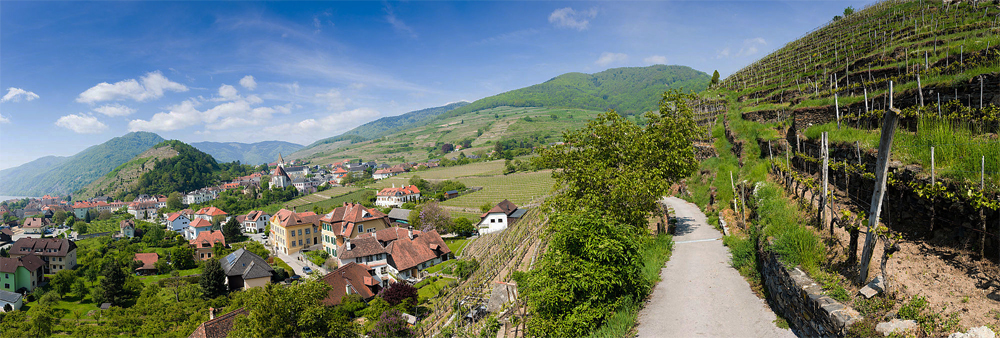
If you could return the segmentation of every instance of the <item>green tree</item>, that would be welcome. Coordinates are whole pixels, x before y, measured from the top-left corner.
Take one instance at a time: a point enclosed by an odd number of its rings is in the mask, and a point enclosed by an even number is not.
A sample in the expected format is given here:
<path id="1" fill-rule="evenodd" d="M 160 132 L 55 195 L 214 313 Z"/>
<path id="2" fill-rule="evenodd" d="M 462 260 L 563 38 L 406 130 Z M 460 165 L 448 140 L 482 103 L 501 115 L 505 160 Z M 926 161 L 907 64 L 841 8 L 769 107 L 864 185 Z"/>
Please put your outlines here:
<path id="1" fill-rule="evenodd" d="M 454 220 L 454 224 L 452 228 L 452 232 L 464 236 L 468 236 L 477 230 L 473 221 L 467 218 L 462 217 Z"/>
<path id="2" fill-rule="evenodd" d="M 321 302 L 328 294 L 330 286 L 322 281 L 313 279 L 287 287 L 270 283 L 260 288 L 255 288 L 234 294 L 233 305 L 244 307 L 249 315 L 236 318 L 230 335 L 238 337 L 314 337 L 318 336 L 353 337 L 357 335 L 356 325 L 341 314 L 337 314 L 335 308 L 327 308 Z"/>
<path id="3" fill-rule="evenodd" d="M 105 220 L 109 220 L 113 215 L 110 211 L 106 210 L 102 211 L 101 211 L 98 216 L 98 219 L 103 221 Z"/>
<path id="4" fill-rule="evenodd" d="M 715 70 L 712 76 L 711 82 L 709 82 L 713 85 L 715 85 L 719 83 L 720 79 L 720 75 L 718 71 L 716 70 Z"/>
<path id="5" fill-rule="evenodd" d="M 205 261 L 202 274 L 200 280 L 200 285 L 203 291 L 204 297 L 210 299 L 225 295 L 227 289 L 225 284 L 226 280 L 226 275 L 218 260 L 213 258 Z"/>
<path id="6" fill-rule="evenodd" d="M 56 211 L 53 215 L 52 220 L 53 220 L 55 224 L 62 225 L 66 220 L 69 215 L 67 212 L 60 210 L 61 211 Z"/>
<path id="7" fill-rule="evenodd" d="M 65 295 L 71 291 L 73 286 L 77 279 L 76 271 L 68 269 L 58 271 L 52 279 L 50 283 L 54 291 L 61 295 Z"/>
<path id="8" fill-rule="evenodd" d="M 53 326 L 54 326 L 57 319 L 52 316 L 52 309 L 47 306 L 38 306 L 29 310 L 31 318 L 31 326 L 30 331 L 32 336 L 37 337 L 47 337 L 51 335 Z"/>
<path id="9" fill-rule="evenodd" d="M 164 229 L 159 226 L 152 226 L 147 228 L 143 235 L 142 240 L 145 243 L 150 246 L 157 246 L 164 239 L 165 233 Z"/>
<path id="10" fill-rule="evenodd" d="M 170 258 L 176 270 L 184 270 L 192 268 L 196 265 L 194 261 L 194 250 L 188 246 L 186 242 L 174 248 L 171 252 L 171 256 Z"/>
<path id="11" fill-rule="evenodd" d="M 103 302 L 108 302 L 115 306 L 124 306 L 133 299 L 132 291 L 127 286 L 130 275 L 125 272 L 125 268 L 115 259 L 107 259 L 105 263 L 104 272 L 104 277 L 97 289 L 101 290 Z"/>
<path id="12" fill-rule="evenodd" d="M 620 306 L 632 300 L 640 299 L 650 290 L 650 285 L 642 276 L 642 257 L 639 251 L 639 245 L 629 231 L 622 231 L 622 225 L 593 212 L 554 215 L 550 224 L 551 237 L 549 247 L 536 267 L 523 276 L 518 276 L 518 285 L 524 285 L 524 294 L 533 314 L 528 327 L 528 336 L 553 336 L 574 337 L 585 336 L 599 325 Z"/>
<path id="13" fill-rule="evenodd" d="M 89 228 L 88 224 L 84 221 L 76 221 L 73 225 L 73 229 L 79 234 L 85 234 L 88 232 Z"/>
<path id="14" fill-rule="evenodd" d="M 845 17 L 849 16 L 855 12 L 855 10 L 853 7 L 849 6 L 843 10 L 843 16 Z"/>
<path id="15" fill-rule="evenodd" d="M 381 338 L 402 338 L 415 336 L 407 323 L 403 318 L 399 310 L 392 309 L 382 313 L 379 319 L 375 324 L 371 333 L 372 337 Z"/>
<path id="16" fill-rule="evenodd" d="M 241 225 L 235 217 L 231 217 L 225 224 L 222 228 L 222 231 L 227 243 L 232 243 L 239 242 L 242 236 L 241 231 Z"/>
<path id="17" fill-rule="evenodd" d="M 73 295 L 81 300 L 89 293 L 89 289 L 86 284 L 82 278 L 76 278 L 71 288 Z"/>
<path id="18" fill-rule="evenodd" d="M 592 120 L 582 129 L 564 132 L 563 137 L 567 144 L 544 148 L 536 166 L 562 168 L 553 172 L 559 194 L 545 202 L 556 210 L 578 210 L 582 207 L 599 211 L 620 223 L 642 229 L 646 227 L 646 217 L 649 212 L 656 210 L 658 200 L 668 191 L 671 184 L 687 176 L 697 168 L 692 139 L 696 139 L 699 129 L 694 123 L 692 110 L 686 103 L 695 96 L 677 91 L 669 91 L 663 94 L 659 111 L 645 114 L 648 123 L 641 127 L 611 110 Z"/>

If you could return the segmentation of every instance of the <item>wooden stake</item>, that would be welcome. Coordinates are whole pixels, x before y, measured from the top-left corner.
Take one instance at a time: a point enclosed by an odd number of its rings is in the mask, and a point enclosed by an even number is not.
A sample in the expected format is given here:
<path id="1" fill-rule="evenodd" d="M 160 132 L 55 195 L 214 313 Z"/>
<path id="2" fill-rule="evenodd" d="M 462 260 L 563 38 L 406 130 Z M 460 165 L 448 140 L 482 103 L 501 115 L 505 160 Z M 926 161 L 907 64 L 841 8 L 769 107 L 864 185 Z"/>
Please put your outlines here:
<path id="1" fill-rule="evenodd" d="M 886 188 L 886 179 L 891 148 L 897 123 L 897 112 L 899 111 L 890 105 L 890 109 L 885 112 L 881 134 L 876 167 L 876 181 L 869 213 L 868 227 L 862 255 L 859 279 L 858 283 L 863 284 L 867 282 L 869 267 L 876 239 L 875 232 L 878 225 Z M 890 84 L 890 93 L 893 90 Z"/>
<path id="2" fill-rule="evenodd" d="M 841 126 L 840 120 L 839 103 L 839 99 L 837 94 L 835 92 L 835 108 L 837 123 L 837 129 L 840 130 Z"/>
<path id="3" fill-rule="evenodd" d="M 867 114 L 869 111 L 869 103 L 868 101 L 867 90 L 865 86 L 864 90 L 865 108 L 865 113 Z"/>
<path id="4" fill-rule="evenodd" d="M 828 132 L 824 132 L 822 137 L 823 167 L 823 173 L 822 171 L 823 183 L 822 196 L 819 215 L 819 222 L 821 229 L 825 221 L 826 206 L 828 201 L 828 183 L 829 161 L 829 149 Z M 831 222 L 830 227 L 831 237 L 833 234 L 833 227 Z"/>
<path id="5" fill-rule="evenodd" d="M 919 72 L 917 74 L 918 89 L 919 97 L 920 102 L 919 102 L 921 107 L 924 107 L 924 100 L 923 98 L 922 87 Z"/>

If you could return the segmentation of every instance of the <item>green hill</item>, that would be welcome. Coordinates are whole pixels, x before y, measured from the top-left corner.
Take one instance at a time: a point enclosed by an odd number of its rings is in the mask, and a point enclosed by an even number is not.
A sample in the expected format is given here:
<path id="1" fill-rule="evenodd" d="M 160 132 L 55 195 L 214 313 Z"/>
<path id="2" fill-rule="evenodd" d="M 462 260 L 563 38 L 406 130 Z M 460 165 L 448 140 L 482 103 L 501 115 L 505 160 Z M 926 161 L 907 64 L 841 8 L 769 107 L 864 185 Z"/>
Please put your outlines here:
<path id="1" fill-rule="evenodd" d="M 264 141 L 250 144 L 234 142 L 201 142 L 191 143 L 190 145 L 203 152 L 207 153 L 220 162 L 231 162 L 238 161 L 244 164 L 258 165 L 275 161 L 279 153 L 288 155 L 304 147 L 298 144 L 281 141 Z"/>
<path id="2" fill-rule="evenodd" d="M 39 196 L 46 194 L 68 194 L 81 188 L 164 140 L 157 134 L 146 132 L 133 132 L 123 136 L 114 138 L 102 144 L 90 147 L 71 157 L 59 158 L 52 156 L 41 158 L 18 167 L 6 169 L 0 172 L 0 195 Z"/>
<path id="3" fill-rule="evenodd" d="M 176 140 L 169 140 L 158 144 L 89 184 L 74 194 L 75 199 L 83 199 L 95 196 L 109 196 L 117 198 L 127 198 L 141 194 L 166 195 L 174 191 L 187 192 L 218 183 L 217 173 L 222 169 L 212 156 L 201 151 L 192 146 Z"/>
<path id="4" fill-rule="evenodd" d="M 485 109 L 504 106 L 519 107 L 547 107 L 574 108 L 604 111 L 610 109 L 626 114 L 635 114 L 656 109 L 660 96 L 668 87 L 697 92 L 705 89 L 711 78 L 708 74 L 683 66 L 654 65 L 646 67 L 637 67 L 615 68 L 593 74 L 573 73 L 563 74 L 543 83 L 481 99 L 461 108 L 451 111 L 447 115 L 454 116 Z"/>

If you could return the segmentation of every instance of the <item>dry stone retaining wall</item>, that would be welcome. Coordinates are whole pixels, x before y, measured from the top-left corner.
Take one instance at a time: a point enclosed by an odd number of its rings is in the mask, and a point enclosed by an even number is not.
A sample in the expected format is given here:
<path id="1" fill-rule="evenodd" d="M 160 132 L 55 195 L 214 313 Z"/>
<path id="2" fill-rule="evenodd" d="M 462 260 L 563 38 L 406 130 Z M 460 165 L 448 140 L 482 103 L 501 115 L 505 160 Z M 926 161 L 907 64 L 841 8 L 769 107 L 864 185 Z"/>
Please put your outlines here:
<path id="1" fill-rule="evenodd" d="M 773 308 L 783 317 L 787 319 L 800 336 L 809 337 L 842 337 L 846 335 L 847 329 L 853 323 L 861 319 L 860 313 L 823 294 L 823 288 L 796 266 L 790 268 L 780 261 L 778 254 L 767 249 L 769 245 L 759 245 L 758 250 L 758 256 L 761 261 L 762 271 L 762 281 L 770 296 L 768 300 Z M 766 240 L 770 243 L 771 239 Z"/>

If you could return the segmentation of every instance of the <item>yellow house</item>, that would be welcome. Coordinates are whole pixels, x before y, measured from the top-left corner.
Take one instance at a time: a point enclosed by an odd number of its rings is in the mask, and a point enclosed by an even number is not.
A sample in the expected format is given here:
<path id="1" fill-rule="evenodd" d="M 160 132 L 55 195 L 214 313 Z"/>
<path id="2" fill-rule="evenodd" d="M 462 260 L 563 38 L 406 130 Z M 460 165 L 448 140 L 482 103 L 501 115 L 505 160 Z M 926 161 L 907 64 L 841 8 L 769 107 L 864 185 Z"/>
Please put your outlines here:
<path id="1" fill-rule="evenodd" d="M 354 238 L 361 234 L 368 233 L 372 233 L 384 229 L 389 228 L 390 224 L 389 219 L 387 215 L 375 209 L 369 209 L 358 203 L 345 203 L 342 207 L 338 207 L 320 219 L 323 228 L 322 233 L 322 242 L 324 249 L 332 256 L 337 256 L 337 247 L 344 245 L 344 238 Z"/>
<path id="2" fill-rule="evenodd" d="M 303 249 L 320 243 L 321 234 L 320 227 L 320 216 L 312 212 L 297 213 L 286 209 L 282 209 L 271 218 L 270 234 L 272 243 L 276 251 L 288 254 L 293 254 Z"/>

